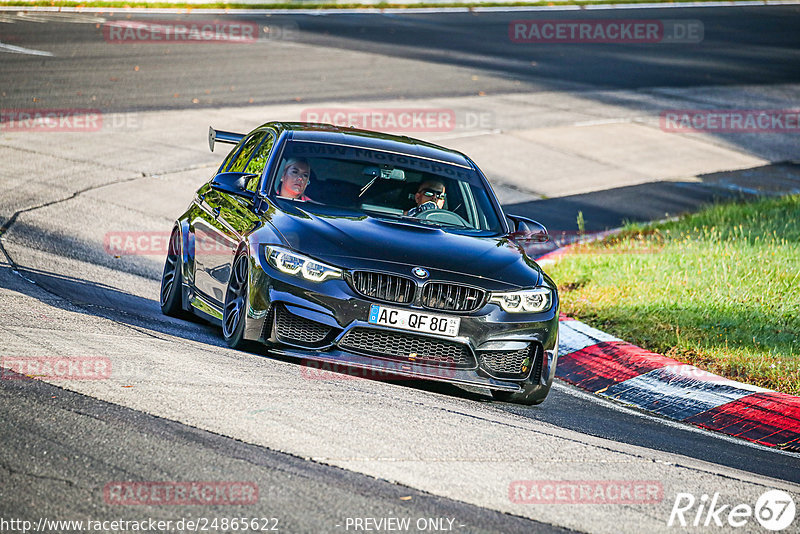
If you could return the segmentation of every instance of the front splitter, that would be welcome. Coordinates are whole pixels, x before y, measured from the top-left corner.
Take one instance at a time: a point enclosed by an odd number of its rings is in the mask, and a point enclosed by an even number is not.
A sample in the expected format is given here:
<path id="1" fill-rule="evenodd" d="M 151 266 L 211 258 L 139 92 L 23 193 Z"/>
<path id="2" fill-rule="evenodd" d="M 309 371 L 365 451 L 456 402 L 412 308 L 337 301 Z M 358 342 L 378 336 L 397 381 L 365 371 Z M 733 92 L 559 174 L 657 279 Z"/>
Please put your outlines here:
<path id="1" fill-rule="evenodd" d="M 522 390 L 521 386 L 515 383 L 477 376 L 470 370 L 427 366 L 412 362 L 404 362 L 389 360 L 381 360 L 336 350 L 331 350 L 321 353 L 312 351 L 296 350 L 281 348 L 270 348 L 269 353 L 279 355 L 304 359 L 336 366 L 344 366 L 369 371 L 369 374 L 355 375 L 363 378 L 382 379 L 391 379 L 392 376 L 436 381 L 459 385 L 483 387 L 494 390 L 513 392 L 518 392 Z M 333 371 L 326 368 L 325 371 Z"/>

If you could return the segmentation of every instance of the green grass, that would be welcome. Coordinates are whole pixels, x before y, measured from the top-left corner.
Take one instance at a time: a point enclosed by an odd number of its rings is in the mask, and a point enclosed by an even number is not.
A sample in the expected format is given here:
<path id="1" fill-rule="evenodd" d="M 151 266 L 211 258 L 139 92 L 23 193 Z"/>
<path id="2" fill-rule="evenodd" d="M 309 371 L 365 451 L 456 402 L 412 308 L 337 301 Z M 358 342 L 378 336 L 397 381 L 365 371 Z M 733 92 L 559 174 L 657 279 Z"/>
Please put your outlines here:
<path id="1" fill-rule="evenodd" d="M 157 1 L 89 0 L 84 1 L 68 0 L 0 0 L 0 6 L 56 7 L 115 8 L 168 8 L 191 9 L 343 9 L 358 8 L 373 9 L 444 7 L 486 7 L 569 5 L 594 5 L 615 4 L 699 2 L 712 2 L 718 0 L 565 0 L 543 1 L 493 2 L 471 2 L 439 3 L 435 2 L 411 3 L 405 4 L 402 0 L 382 2 L 375 4 L 361 4 L 357 2 L 336 4 L 331 2 L 308 0 L 292 0 L 247 4 L 242 3 L 214 1 L 203 3 L 161 2 Z"/>
<path id="2" fill-rule="evenodd" d="M 580 246 L 549 270 L 559 286 L 563 312 L 639 346 L 733 379 L 800 396 L 800 194 L 748 203 L 720 204 L 672 222 L 650 225 L 627 225 L 622 233 L 600 242 Z"/>

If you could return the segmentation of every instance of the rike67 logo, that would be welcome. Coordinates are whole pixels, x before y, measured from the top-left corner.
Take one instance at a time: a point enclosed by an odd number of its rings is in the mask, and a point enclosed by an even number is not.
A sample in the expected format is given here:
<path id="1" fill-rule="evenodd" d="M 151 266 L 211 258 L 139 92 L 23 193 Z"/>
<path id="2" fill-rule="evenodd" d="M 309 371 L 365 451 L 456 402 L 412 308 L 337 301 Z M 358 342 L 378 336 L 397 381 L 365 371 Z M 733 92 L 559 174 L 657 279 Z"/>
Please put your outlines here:
<path id="1" fill-rule="evenodd" d="M 714 493 L 713 498 L 704 493 L 698 500 L 692 493 L 678 493 L 675 500 L 667 525 L 669 527 L 677 526 L 737 528 L 746 526 L 754 518 L 765 529 L 772 531 L 782 531 L 792 525 L 795 518 L 796 510 L 793 498 L 786 492 L 779 490 L 769 490 L 762 494 L 757 500 L 754 507 L 745 503 L 733 504 L 721 502 L 719 493 Z"/>

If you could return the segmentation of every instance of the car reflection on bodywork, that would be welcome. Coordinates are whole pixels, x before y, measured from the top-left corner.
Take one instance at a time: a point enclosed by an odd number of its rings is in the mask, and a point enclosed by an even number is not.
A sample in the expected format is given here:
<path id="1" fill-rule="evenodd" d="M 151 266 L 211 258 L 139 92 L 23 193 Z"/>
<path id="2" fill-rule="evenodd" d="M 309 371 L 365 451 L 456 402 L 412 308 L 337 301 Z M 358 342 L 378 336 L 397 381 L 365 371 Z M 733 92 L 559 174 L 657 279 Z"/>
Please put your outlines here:
<path id="1" fill-rule="evenodd" d="M 270 353 L 410 377 L 488 388 L 497 399 L 527 404 L 542 403 L 551 387 L 557 359 L 558 331 L 558 297 L 555 284 L 525 252 L 524 243 L 546 239 L 546 229 L 535 221 L 504 214 L 486 178 L 467 155 L 407 137 L 316 124 L 271 122 L 245 134 L 209 130 L 210 148 L 221 142 L 235 145 L 210 181 L 201 187 L 173 228 L 162 281 L 161 304 L 164 313 L 179 317 L 191 312 L 221 326 L 225 340 L 231 347 L 243 349 L 266 347 Z M 281 177 L 293 164 L 305 172 L 303 195 L 282 196 Z M 440 203 L 416 205 L 425 194 Z M 439 189 L 427 192 L 430 183 Z"/>

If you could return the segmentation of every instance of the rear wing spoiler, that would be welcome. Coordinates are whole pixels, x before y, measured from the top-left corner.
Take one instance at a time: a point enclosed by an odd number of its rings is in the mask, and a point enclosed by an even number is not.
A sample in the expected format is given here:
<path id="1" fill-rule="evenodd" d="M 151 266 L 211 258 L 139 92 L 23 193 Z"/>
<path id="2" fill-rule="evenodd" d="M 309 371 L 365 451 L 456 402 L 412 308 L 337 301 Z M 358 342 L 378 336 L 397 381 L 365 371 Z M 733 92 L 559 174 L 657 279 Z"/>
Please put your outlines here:
<path id="1" fill-rule="evenodd" d="M 238 144 L 244 136 L 244 134 L 224 131 L 217 131 L 212 128 L 214 127 L 209 127 L 208 140 L 210 151 L 214 151 L 215 142 L 231 144 Z"/>

